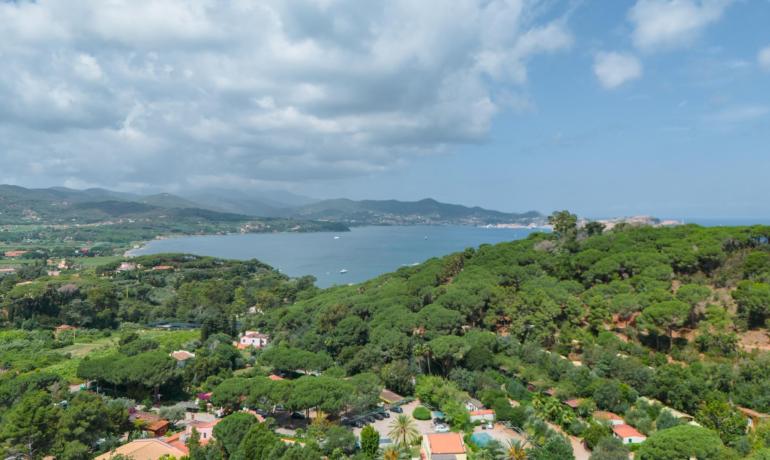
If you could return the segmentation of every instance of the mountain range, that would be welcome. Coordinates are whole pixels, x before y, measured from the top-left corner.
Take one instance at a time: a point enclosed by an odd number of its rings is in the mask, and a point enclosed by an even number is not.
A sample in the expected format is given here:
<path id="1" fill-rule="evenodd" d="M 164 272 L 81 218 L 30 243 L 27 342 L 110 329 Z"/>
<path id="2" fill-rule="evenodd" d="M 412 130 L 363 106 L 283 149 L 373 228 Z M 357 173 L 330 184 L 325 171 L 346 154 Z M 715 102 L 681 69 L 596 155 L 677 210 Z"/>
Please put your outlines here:
<path id="1" fill-rule="evenodd" d="M 507 213 L 474 207 L 442 203 L 429 198 L 417 201 L 336 199 L 320 200 L 282 191 L 252 193 L 219 189 L 200 190 L 179 196 L 167 193 L 143 195 L 94 188 L 79 190 L 62 187 L 33 189 L 10 185 L 0 185 L 0 223 L 86 223 L 121 218 L 193 218 L 214 221 L 228 221 L 247 220 L 252 217 L 326 221 L 343 223 L 349 225 L 404 225 L 427 224 L 483 225 L 506 224 L 543 224 L 544 217 L 536 211 L 521 213 Z"/>

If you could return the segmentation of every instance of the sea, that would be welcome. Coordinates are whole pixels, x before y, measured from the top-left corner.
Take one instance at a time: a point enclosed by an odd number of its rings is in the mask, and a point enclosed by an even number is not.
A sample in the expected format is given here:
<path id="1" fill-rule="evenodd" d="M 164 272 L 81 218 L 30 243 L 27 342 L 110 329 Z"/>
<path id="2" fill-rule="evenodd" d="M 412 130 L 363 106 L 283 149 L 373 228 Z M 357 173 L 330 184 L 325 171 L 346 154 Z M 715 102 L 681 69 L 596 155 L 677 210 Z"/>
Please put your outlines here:
<path id="1" fill-rule="evenodd" d="M 130 255 L 140 255 L 175 252 L 245 260 L 254 258 L 270 265 L 292 277 L 311 275 L 315 277 L 317 287 L 328 287 L 338 284 L 358 283 L 397 269 L 403 266 L 416 265 L 426 260 L 484 244 L 493 244 L 525 238 L 532 232 L 544 230 L 525 228 L 489 228 L 466 226 L 368 226 L 352 228 L 350 232 L 242 234 L 182 237 L 154 240 L 137 249 L 130 251 Z"/>
<path id="2" fill-rule="evenodd" d="M 255 258 L 274 267 L 292 277 L 308 275 L 315 276 L 318 287 L 328 287 L 339 284 L 358 283 L 405 266 L 418 264 L 428 259 L 445 255 L 483 244 L 493 244 L 525 238 L 532 232 L 546 230 L 525 228 L 493 228 L 466 226 L 367 226 L 352 228 L 350 232 L 240 234 L 182 237 L 154 240 L 139 248 L 130 251 L 130 255 L 139 255 L 176 252 L 245 260 Z M 691 218 L 684 222 L 708 226 L 770 224 L 770 219 L 735 219 Z"/>

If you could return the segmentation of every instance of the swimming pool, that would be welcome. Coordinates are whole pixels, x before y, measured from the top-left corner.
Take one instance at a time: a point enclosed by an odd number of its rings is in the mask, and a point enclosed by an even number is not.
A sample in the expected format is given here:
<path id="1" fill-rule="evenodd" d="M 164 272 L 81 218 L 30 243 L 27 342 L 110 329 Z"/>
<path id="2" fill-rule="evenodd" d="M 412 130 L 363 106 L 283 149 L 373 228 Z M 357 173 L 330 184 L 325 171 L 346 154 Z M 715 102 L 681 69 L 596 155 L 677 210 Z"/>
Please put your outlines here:
<path id="1" fill-rule="evenodd" d="M 471 435 L 471 439 L 476 445 L 480 447 L 484 447 L 493 441 L 493 437 L 487 433 L 483 432 L 476 432 Z"/>

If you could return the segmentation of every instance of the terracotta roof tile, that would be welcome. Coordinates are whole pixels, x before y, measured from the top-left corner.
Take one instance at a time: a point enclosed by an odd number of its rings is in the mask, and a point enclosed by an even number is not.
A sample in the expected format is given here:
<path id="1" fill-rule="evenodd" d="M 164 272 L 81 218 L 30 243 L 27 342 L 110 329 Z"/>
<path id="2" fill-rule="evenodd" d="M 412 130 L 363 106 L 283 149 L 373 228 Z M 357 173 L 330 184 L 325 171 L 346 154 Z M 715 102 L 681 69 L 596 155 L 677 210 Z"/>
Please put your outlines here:
<path id="1" fill-rule="evenodd" d="M 434 433 L 427 435 L 427 440 L 429 444 L 431 453 L 434 455 L 447 454 L 461 454 L 466 452 L 466 450 L 462 437 L 459 433 Z"/>

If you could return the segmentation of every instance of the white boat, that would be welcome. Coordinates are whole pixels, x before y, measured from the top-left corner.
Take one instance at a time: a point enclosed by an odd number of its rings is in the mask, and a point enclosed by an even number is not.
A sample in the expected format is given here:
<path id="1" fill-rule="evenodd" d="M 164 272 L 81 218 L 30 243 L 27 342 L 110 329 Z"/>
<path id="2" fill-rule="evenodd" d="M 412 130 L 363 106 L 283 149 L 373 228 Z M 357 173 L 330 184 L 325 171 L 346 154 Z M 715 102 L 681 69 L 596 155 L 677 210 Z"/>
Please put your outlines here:
<path id="1" fill-rule="evenodd" d="M 348 272 L 348 270 L 343 268 L 343 269 L 340 270 L 340 274 L 344 274 Z"/>
<path id="2" fill-rule="evenodd" d="M 333 239 L 337 240 L 341 238 L 339 236 L 335 236 L 334 235 Z"/>

